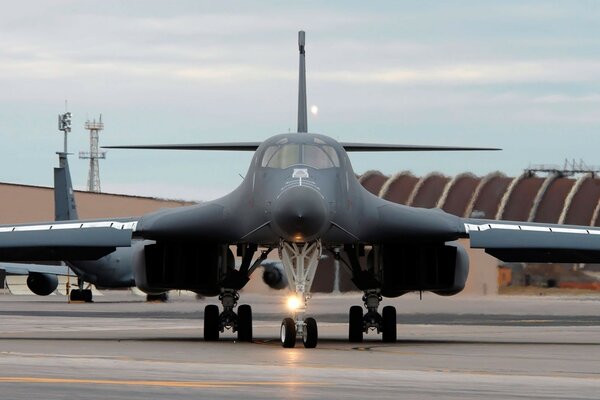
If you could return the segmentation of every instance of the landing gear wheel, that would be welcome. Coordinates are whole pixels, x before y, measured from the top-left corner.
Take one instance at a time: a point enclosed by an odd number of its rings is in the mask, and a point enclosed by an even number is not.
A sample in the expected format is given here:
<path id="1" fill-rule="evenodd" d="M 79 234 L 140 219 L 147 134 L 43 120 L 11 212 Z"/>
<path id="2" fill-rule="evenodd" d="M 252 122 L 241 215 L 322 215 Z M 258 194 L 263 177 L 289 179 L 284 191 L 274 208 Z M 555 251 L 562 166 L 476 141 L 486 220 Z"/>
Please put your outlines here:
<path id="1" fill-rule="evenodd" d="M 385 306 L 382 311 L 382 338 L 383 342 L 390 343 L 396 342 L 397 338 L 396 312 L 395 307 L 391 306 Z"/>
<path id="2" fill-rule="evenodd" d="M 304 324 L 305 324 L 303 332 L 303 343 L 305 348 L 314 348 L 317 346 L 318 338 L 318 332 L 317 323 L 315 319 L 311 317 L 304 319 Z"/>
<path id="3" fill-rule="evenodd" d="M 167 302 L 168 300 L 168 292 L 162 292 L 164 293 L 152 294 L 147 294 L 146 297 L 146 301 L 149 302 Z"/>
<path id="4" fill-rule="evenodd" d="M 83 301 L 82 291 L 79 289 L 73 289 L 75 290 L 71 290 L 69 296 L 69 300 L 73 302 L 82 301 Z"/>
<path id="5" fill-rule="evenodd" d="M 295 321 L 291 318 L 284 318 L 281 325 L 280 335 L 281 343 L 284 348 L 291 348 L 295 347 L 296 339 L 296 330 Z"/>
<path id="6" fill-rule="evenodd" d="M 358 306 L 353 306 L 350 308 L 349 319 L 349 342 L 354 343 L 359 343 L 363 341 L 363 335 L 364 331 L 363 326 L 363 311 L 362 307 Z"/>
<path id="7" fill-rule="evenodd" d="M 91 289 L 85 289 L 81 291 L 82 299 L 84 302 L 88 303 L 92 303 L 93 301 L 93 295 Z"/>
<path id="8" fill-rule="evenodd" d="M 217 305 L 206 305 L 204 313 L 204 341 L 218 341 L 220 328 L 219 325 L 219 309 Z"/>
<path id="9" fill-rule="evenodd" d="M 238 318 L 238 326 L 237 330 L 238 336 L 238 340 L 244 342 L 252 342 L 253 337 L 252 316 L 252 310 L 250 305 L 240 305 L 237 312 Z"/>

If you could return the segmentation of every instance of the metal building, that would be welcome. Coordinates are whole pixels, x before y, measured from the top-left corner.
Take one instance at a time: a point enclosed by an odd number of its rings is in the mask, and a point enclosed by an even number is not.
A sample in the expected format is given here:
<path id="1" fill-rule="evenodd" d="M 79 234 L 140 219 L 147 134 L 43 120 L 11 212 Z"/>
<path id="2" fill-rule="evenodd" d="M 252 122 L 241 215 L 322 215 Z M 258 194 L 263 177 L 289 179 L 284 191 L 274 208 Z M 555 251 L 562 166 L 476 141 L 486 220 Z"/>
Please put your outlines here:
<path id="1" fill-rule="evenodd" d="M 540 176 L 529 170 L 516 177 L 508 177 L 499 172 L 494 172 L 480 178 L 470 173 L 464 173 L 451 177 L 438 173 L 432 173 L 422 177 L 416 177 L 407 171 L 388 177 L 377 171 L 369 171 L 358 178 L 363 186 L 372 193 L 391 201 L 407 205 L 426 208 L 437 207 L 457 216 L 507 220 L 599 226 L 600 196 L 600 180 L 594 171 L 569 177 L 562 171 L 551 172 L 545 176 Z"/>

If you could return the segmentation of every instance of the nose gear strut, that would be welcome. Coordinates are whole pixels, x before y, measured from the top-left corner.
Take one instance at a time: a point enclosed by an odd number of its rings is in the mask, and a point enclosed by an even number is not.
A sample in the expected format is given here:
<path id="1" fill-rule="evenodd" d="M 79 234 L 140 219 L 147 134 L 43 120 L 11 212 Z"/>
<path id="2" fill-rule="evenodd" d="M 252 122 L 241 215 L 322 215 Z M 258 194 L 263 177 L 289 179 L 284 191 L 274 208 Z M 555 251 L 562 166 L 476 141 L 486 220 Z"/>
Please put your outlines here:
<path id="1" fill-rule="evenodd" d="M 292 318 L 285 318 L 282 322 L 280 333 L 281 342 L 283 347 L 290 348 L 294 347 L 296 342 L 296 337 L 301 337 L 306 348 L 312 348 L 316 347 L 318 339 L 318 332 L 316 320 L 313 318 L 305 318 L 308 300 L 310 299 L 310 292 L 316 271 L 322 253 L 321 240 L 302 244 L 286 242 L 282 240 L 279 247 L 279 255 L 283 265 L 292 292 L 297 296 L 300 303 L 298 307 L 293 311 Z"/>

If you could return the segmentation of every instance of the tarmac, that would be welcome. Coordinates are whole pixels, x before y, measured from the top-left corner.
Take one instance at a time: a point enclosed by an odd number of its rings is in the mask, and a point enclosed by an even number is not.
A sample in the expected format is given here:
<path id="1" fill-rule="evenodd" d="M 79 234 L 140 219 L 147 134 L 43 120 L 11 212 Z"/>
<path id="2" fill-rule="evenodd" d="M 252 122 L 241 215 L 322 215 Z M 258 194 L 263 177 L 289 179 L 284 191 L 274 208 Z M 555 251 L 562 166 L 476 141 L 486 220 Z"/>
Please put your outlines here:
<path id="1" fill-rule="evenodd" d="M 392 344 L 382 344 L 378 335 L 368 334 L 360 345 L 347 342 L 347 314 L 349 306 L 361 303 L 359 293 L 348 295 L 319 295 L 310 300 L 309 310 L 319 323 L 319 341 L 317 349 L 305 349 L 299 341 L 295 349 L 283 349 L 278 342 L 280 320 L 286 313 L 282 293 L 242 295 L 241 302 L 252 304 L 254 313 L 254 343 L 237 343 L 234 333 L 226 332 L 218 343 L 202 341 L 202 311 L 205 304 L 214 303 L 214 299 L 196 299 L 190 296 L 172 296 L 168 303 L 145 303 L 138 297 L 120 292 L 105 292 L 92 304 L 67 304 L 63 296 L 45 297 L 0 295 L 0 399 L 189 399 L 261 399 L 265 398 L 304 399 L 394 399 L 403 398 L 500 399 L 533 398 L 556 399 L 598 399 L 600 395 L 600 296 L 576 297 L 496 296 L 447 298 L 425 293 L 423 300 L 412 294 L 383 302 L 397 306 L 399 342 Z"/>

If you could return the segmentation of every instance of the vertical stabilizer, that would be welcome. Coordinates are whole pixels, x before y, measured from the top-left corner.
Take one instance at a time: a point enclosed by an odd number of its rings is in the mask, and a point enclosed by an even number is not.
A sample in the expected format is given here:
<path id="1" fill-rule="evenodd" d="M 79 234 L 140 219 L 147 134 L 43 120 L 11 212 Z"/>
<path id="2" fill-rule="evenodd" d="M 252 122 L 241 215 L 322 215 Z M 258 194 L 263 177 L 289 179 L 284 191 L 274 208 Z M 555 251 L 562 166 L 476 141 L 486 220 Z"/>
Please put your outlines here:
<path id="1" fill-rule="evenodd" d="M 59 167 L 54 169 L 54 190 L 55 212 L 55 221 L 61 221 L 78 219 L 78 217 L 74 195 L 66 152 L 59 152 Z"/>
<path id="2" fill-rule="evenodd" d="M 298 132 L 308 132 L 307 127 L 307 107 L 306 84 L 305 54 L 305 31 L 299 31 L 298 39 L 300 56 L 299 63 L 299 84 L 298 107 Z"/>

